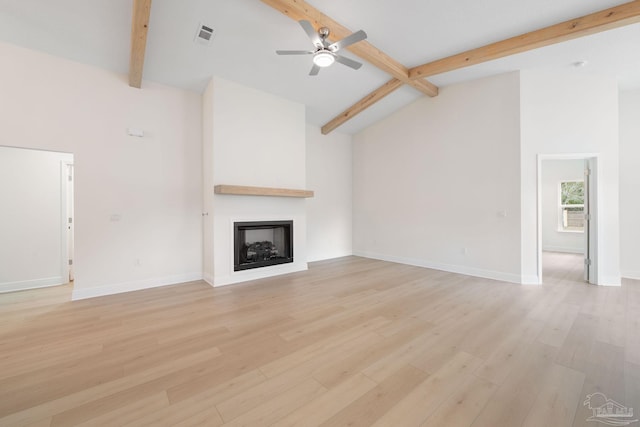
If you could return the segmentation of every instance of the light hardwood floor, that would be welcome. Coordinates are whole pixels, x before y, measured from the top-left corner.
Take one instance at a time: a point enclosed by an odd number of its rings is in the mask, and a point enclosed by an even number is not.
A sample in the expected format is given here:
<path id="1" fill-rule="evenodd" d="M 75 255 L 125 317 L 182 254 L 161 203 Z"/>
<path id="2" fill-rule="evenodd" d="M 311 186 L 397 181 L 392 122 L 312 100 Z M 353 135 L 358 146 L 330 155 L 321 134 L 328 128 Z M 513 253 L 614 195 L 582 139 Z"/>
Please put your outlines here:
<path id="1" fill-rule="evenodd" d="M 481 427 L 520 426 L 597 426 L 585 420 L 593 414 L 583 403 L 587 395 L 598 391 L 640 413 L 640 282 L 625 281 L 621 288 L 596 287 L 581 283 L 580 257 L 545 253 L 545 286 L 524 286 L 355 257 L 314 263 L 307 272 L 215 289 L 203 281 L 75 302 L 69 302 L 69 286 L 0 295 L 0 426 L 74 426 L 78 425 L 185 426 L 467 426 Z"/>

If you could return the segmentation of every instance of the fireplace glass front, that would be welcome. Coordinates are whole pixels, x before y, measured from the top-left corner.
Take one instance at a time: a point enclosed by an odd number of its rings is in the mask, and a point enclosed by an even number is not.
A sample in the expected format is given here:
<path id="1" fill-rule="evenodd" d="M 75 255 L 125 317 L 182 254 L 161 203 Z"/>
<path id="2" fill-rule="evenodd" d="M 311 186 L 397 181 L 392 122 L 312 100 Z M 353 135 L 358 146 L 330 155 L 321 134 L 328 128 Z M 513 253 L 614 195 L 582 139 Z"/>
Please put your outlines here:
<path id="1" fill-rule="evenodd" d="M 238 271 L 293 262 L 293 221 L 260 221 L 256 222 L 234 222 L 234 271 Z"/>

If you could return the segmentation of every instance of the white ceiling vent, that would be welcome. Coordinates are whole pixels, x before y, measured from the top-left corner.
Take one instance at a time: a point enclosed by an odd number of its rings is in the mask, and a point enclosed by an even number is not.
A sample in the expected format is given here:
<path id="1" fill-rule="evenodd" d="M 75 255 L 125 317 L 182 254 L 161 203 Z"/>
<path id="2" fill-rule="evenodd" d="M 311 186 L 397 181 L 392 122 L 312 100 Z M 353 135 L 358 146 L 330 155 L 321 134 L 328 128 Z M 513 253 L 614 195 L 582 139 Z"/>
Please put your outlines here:
<path id="1" fill-rule="evenodd" d="M 210 45 L 214 37 L 214 30 L 209 26 L 199 23 L 197 29 L 196 34 L 194 40 L 197 43 L 204 45 Z"/>

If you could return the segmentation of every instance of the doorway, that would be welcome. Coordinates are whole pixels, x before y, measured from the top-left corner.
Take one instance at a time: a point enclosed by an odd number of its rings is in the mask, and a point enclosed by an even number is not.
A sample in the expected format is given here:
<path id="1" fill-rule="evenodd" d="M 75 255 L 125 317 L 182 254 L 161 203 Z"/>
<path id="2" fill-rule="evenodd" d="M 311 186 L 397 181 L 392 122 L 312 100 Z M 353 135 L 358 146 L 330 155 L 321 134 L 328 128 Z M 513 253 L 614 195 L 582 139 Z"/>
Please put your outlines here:
<path id="1" fill-rule="evenodd" d="M 539 155 L 538 163 L 538 275 L 542 283 L 546 277 L 557 279 L 567 279 L 597 284 L 597 201 L 597 155 L 576 154 L 574 155 Z"/>
<path id="2" fill-rule="evenodd" d="M 0 146 L 0 197 L 3 202 L 3 208 L 0 212 L 0 233 L 3 237 L 0 241 L 0 292 L 16 291 L 57 285 L 69 283 L 72 276 L 73 242 L 73 154 L 21 148 Z"/>

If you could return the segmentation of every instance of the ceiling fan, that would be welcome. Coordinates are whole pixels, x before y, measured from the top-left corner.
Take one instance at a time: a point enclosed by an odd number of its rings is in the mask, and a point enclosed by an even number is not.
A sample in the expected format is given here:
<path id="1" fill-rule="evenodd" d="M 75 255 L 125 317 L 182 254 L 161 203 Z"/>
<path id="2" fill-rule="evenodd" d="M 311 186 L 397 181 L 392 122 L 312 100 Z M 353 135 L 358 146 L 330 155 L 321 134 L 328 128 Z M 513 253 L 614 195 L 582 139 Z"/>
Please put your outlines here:
<path id="1" fill-rule="evenodd" d="M 337 62 L 356 70 L 362 66 L 362 63 L 337 54 L 339 50 L 363 40 L 367 38 L 366 34 L 362 29 L 334 43 L 330 43 L 327 39 L 330 33 L 329 29 L 325 27 L 320 28 L 317 32 L 309 21 L 300 19 L 299 23 L 310 38 L 316 50 L 309 51 L 299 50 L 276 50 L 277 55 L 313 55 L 313 65 L 310 71 L 309 75 L 313 76 L 317 75 L 321 68 L 327 67 Z"/>

